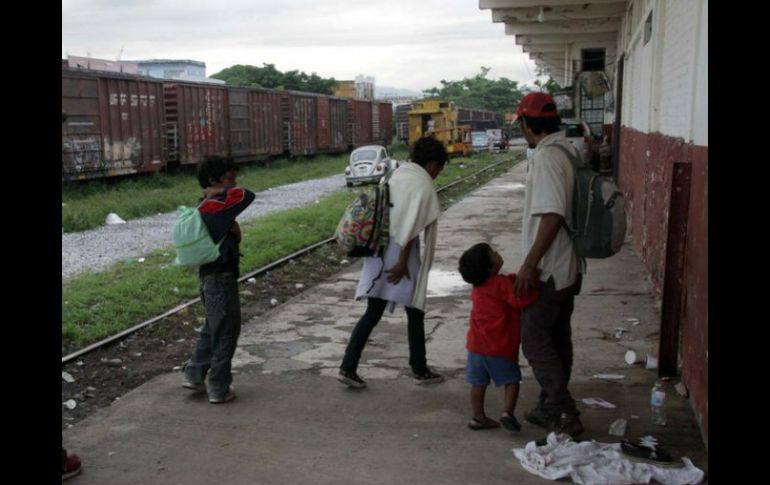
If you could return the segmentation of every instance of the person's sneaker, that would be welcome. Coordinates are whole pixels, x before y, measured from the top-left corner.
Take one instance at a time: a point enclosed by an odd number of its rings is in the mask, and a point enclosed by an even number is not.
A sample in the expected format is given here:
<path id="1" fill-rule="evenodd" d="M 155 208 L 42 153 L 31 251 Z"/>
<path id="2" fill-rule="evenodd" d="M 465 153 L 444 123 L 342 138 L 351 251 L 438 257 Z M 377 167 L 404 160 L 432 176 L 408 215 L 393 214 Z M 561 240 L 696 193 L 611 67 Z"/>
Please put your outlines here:
<path id="1" fill-rule="evenodd" d="M 68 455 L 63 467 L 62 472 L 62 481 L 66 480 L 75 476 L 79 474 L 82 470 L 80 458 L 75 453 Z"/>
<path id="2" fill-rule="evenodd" d="M 355 372 L 348 372 L 340 369 L 337 379 L 344 384 L 350 387 L 355 388 L 362 388 L 366 387 L 365 381 Z"/>
<path id="3" fill-rule="evenodd" d="M 428 384 L 439 383 L 444 381 L 444 377 L 442 375 L 433 372 L 427 369 L 421 373 L 414 373 L 413 376 L 414 379 L 417 384 Z"/>
<path id="4" fill-rule="evenodd" d="M 201 393 L 206 391 L 206 388 L 204 383 L 193 383 L 192 381 L 185 379 L 182 384 L 182 387 L 186 389 L 193 390 L 193 391 Z"/>
<path id="5" fill-rule="evenodd" d="M 234 388 L 231 384 L 226 394 L 219 396 L 209 396 L 209 402 L 213 404 L 219 404 L 228 402 L 232 400 L 236 397 Z"/>
<path id="6" fill-rule="evenodd" d="M 564 433 L 574 438 L 584 432 L 584 428 L 581 421 L 578 416 L 565 413 L 562 413 L 557 424 L 554 426 L 553 431 L 556 433 Z"/>
<path id="7" fill-rule="evenodd" d="M 530 423 L 543 428 L 548 429 L 553 428 L 554 419 L 549 415 L 545 413 L 542 409 L 538 408 L 534 408 L 524 414 L 524 419 Z"/>

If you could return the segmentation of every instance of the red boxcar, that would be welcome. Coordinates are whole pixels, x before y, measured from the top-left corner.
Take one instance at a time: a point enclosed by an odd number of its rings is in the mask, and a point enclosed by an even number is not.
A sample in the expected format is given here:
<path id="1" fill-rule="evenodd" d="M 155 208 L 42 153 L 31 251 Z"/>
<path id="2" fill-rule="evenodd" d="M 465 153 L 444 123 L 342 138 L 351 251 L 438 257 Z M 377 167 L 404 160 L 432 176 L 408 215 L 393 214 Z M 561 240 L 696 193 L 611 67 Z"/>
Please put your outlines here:
<path id="1" fill-rule="evenodd" d="M 391 144 L 393 136 L 393 126 L 392 128 L 393 111 L 392 104 L 388 102 L 378 102 L 379 120 L 379 132 L 375 132 L 373 131 L 376 142 L 384 146 L 388 146 Z"/>
<path id="2" fill-rule="evenodd" d="M 128 74 L 88 71 L 62 68 L 62 111 L 67 114 L 67 120 L 62 125 L 62 180 L 69 180 L 93 178 L 157 171 L 164 166 L 163 147 L 163 85 L 161 81 Z"/>
<path id="3" fill-rule="evenodd" d="M 243 88 L 229 87 L 228 91 L 229 99 L 229 125 L 230 155 L 237 161 L 244 161 L 274 155 L 280 155 L 283 151 L 281 113 L 281 91 L 258 88 Z"/>
<path id="4" fill-rule="evenodd" d="M 348 148 L 347 134 L 348 128 L 348 103 L 346 98 L 329 96 L 330 110 L 330 152 L 345 152 Z"/>
<path id="5" fill-rule="evenodd" d="M 317 122 L 318 118 L 316 94 L 293 91 L 283 91 L 282 96 L 282 109 L 284 150 L 288 150 L 290 155 L 307 155 L 316 153 L 318 148 L 317 137 Z"/>
<path id="6" fill-rule="evenodd" d="M 350 146 L 355 147 L 366 145 L 372 143 L 372 101 L 348 98 L 348 123 L 349 127 L 348 134 L 348 142 Z"/>
<path id="7" fill-rule="evenodd" d="M 229 156 L 227 88 L 225 86 L 199 83 L 166 82 L 164 86 L 165 96 L 165 104 L 169 153 L 168 161 L 177 161 L 182 164 L 197 164 L 210 155 Z"/>

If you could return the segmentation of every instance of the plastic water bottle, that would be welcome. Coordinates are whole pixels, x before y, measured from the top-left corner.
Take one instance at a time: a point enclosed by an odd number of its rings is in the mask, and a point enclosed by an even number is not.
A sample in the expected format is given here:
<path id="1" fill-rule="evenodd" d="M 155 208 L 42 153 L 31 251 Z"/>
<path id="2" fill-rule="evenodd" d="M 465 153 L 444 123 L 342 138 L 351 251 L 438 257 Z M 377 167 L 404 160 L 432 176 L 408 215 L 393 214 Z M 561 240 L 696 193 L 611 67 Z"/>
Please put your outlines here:
<path id="1" fill-rule="evenodd" d="M 661 381 L 656 381 L 651 394 L 651 411 L 653 424 L 654 423 L 661 426 L 665 426 L 667 421 L 665 408 L 666 396 L 665 390 Z"/>

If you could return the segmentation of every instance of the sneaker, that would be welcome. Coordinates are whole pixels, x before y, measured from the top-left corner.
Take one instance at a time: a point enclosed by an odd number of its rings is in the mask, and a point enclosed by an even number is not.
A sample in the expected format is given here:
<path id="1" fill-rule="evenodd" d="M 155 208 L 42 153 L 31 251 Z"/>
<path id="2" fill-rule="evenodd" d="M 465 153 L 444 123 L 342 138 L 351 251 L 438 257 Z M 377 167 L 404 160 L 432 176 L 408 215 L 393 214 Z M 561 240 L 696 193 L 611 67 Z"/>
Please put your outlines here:
<path id="1" fill-rule="evenodd" d="M 362 388 L 366 387 L 365 381 L 355 372 L 348 372 L 340 369 L 337 379 L 341 382 L 349 387 L 356 388 Z"/>
<path id="2" fill-rule="evenodd" d="M 228 402 L 232 400 L 236 397 L 233 385 L 230 385 L 227 393 L 221 396 L 209 396 L 209 402 L 213 404 L 219 404 Z"/>
<path id="3" fill-rule="evenodd" d="M 63 466 L 62 473 L 62 481 L 66 480 L 73 477 L 77 475 L 82 471 L 80 458 L 75 453 L 68 455 L 66 460 Z"/>
<path id="4" fill-rule="evenodd" d="M 421 373 L 414 373 L 413 377 L 417 385 L 418 384 L 426 384 L 439 383 L 444 381 L 444 377 L 441 375 L 433 372 L 427 369 Z"/>
<path id="5" fill-rule="evenodd" d="M 558 421 L 552 430 L 556 433 L 564 433 L 574 438 L 584 432 L 584 428 L 581 421 L 578 416 L 565 413 L 562 413 Z"/>
<path id="6" fill-rule="evenodd" d="M 524 419 L 530 423 L 543 428 L 548 429 L 552 428 L 554 420 L 549 414 L 545 413 L 542 409 L 538 408 L 534 408 L 524 414 Z"/>
<path id="7" fill-rule="evenodd" d="M 186 379 L 182 382 L 182 387 L 186 389 L 193 390 L 193 391 L 201 393 L 206 391 L 206 388 L 204 383 L 193 383 L 193 382 Z"/>

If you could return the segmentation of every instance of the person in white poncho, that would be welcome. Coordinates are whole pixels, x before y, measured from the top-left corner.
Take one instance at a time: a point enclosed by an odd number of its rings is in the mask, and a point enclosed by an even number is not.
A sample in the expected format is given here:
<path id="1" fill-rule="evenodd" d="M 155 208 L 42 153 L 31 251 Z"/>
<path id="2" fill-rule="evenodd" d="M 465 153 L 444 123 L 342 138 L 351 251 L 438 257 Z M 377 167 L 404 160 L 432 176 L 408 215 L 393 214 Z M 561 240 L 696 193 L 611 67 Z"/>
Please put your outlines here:
<path id="1" fill-rule="evenodd" d="M 389 242 L 383 257 L 366 257 L 355 296 L 357 300 L 367 298 L 367 309 L 353 330 L 341 365 L 338 380 L 351 387 L 363 388 L 367 383 L 356 373 L 361 354 L 373 329 L 381 318 L 387 306 L 392 313 L 396 304 L 404 305 L 408 321 L 408 335 L 410 355 L 409 363 L 417 384 L 441 382 L 444 378 L 427 367 L 424 326 L 424 309 L 426 297 L 428 273 L 432 264 L 436 244 L 437 220 L 441 210 L 433 182 L 442 170 L 448 158 L 445 147 L 434 138 L 420 138 L 412 148 L 412 161 L 404 163 L 395 171 L 389 181 L 390 200 L 391 204 L 390 213 Z M 425 254 L 420 258 L 420 234 L 424 231 Z"/>

